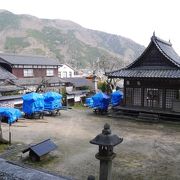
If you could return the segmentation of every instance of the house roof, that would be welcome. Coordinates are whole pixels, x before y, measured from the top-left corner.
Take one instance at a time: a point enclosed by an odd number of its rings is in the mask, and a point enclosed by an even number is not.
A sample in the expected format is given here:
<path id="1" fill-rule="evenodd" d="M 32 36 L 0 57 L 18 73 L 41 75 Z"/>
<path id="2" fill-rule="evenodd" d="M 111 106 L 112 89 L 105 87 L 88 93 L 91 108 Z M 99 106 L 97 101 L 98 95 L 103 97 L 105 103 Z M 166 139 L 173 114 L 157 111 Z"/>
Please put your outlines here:
<path id="1" fill-rule="evenodd" d="M 59 65 L 59 63 L 57 59 L 47 58 L 48 57 L 34 56 L 19 55 L 15 54 L 0 54 L 0 59 L 2 59 L 6 62 L 13 65 Z"/>
<path id="2" fill-rule="evenodd" d="M 65 63 L 66 64 L 60 64 L 59 66 L 61 67 L 66 66 L 73 70 L 74 71 L 76 71 L 75 68 L 71 67 L 69 64 Z"/>
<path id="3" fill-rule="evenodd" d="M 15 76 L 11 73 L 2 67 L 0 65 L 0 80 L 4 80 L 8 79 L 12 80 L 17 79 L 16 76 Z"/>
<path id="4" fill-rule="evenodd" d="M 9 86 L 0 86 L 0 92 L 10 92 L 17 91 L 25 89 L 24 88 L 16 86 L 17 85 L 11 85 Z"/>
<path id="5" fill-rule="evenodd" d="M 152 36 L 152 41 L 154 42 L 161 53 L 172 62 L 179 67 L 180 67 L 180 58 L 178 54 L 177 54 L 173 48 L 171 43 L 169 42 L 165 42 L 167 41 L 162 40 L 159 38 L 155 36 Z"/>
<path id="6" fill-rule="evenodd" d="M 63 81 L 58 77 L 45 77 L 42 79 L 41 77 L 38 77 L 34 78 L 20 78 L 14 81 L 17 85 L 21 86 L 25 86 L 38 85 L 42 82 L 43 79 L 47 81 L 47 83 L 61 83 L 65 82 Z"/>
<path id="7" fill-rule="evenodd" d="M 163 70 L 155 69 L 151 70 L 153 69 L 146 70 L 146 69 L 141 70 L 137 69 L 136 70 L 134 69 L 129 70 L 125 69 L 122 69 L 120 70 L 109 73 L 108 72 L 108 76 L 112 77 L 113 78 L 119 78 L 117 77 L 126 78 L 124 77 L 130 78 L 134 77 L 139 78 L 175 78 L 176 79 L 180 78 L 180 69 L 178 70 L 171 70 L 161 69 Z"/>
<path id="8" fill-rule="evenodd" d="M 155 34 L 154 33 L 148 46 L 145 50 L 136 60 L 126 67 L 122 69 L 106 73 L 106 76 L 111 77 L 122 77 L 120 78 L 129 77 L 150 78 L 180 78 L 180 58 L 173 48 L 171 43 L 163 40 L 155 36 Z M 170 67 L 156 66 L 141 66 L 134 68 L 135 63 L 141 59 L 145 54 L 149 48 L 152 44 L 152 43 L 155 44 L 156 47 L 161 54 L 169 61 L 174 64 L 174 68 Z"/>
<path id="9" fill-rule="evenodd" d="M 11 100 L 17 99 L 21 99 L 22 97 L 22 95 L 14 95 L 10 96 L 0 96 L 0 101 Z"/>
<path id="10" fill-rule="evenodd" d="M 68 83 L 72 83 L 75 87 L 81 87 L 85 86 L 92 87 L 93 86 L 92 81 L 89 80 L 83 77 L 74 77 L 72 78 L 64 78 L 61 80 Z"/>

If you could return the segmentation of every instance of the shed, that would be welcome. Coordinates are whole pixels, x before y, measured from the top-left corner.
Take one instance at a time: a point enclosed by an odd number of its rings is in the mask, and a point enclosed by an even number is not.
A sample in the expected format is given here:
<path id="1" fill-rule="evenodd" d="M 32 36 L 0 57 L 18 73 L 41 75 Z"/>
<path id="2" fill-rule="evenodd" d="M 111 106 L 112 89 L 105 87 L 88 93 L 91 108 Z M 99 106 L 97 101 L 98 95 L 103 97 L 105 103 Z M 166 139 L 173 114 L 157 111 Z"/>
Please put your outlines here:
<path id="1" fill-rule="evenodd" d="M 53 143 L 50 139 L 46 139 L 48 140 L 45 140 L 39 143 L 29 147 L 28 148 L 23 150 L 22 153 L 25 153 L 29 151 L 29 155 L 32 160 L 35 161 L 39 161 L 41 157 L 47 154 L 57 148 L 57 145 Z"/>

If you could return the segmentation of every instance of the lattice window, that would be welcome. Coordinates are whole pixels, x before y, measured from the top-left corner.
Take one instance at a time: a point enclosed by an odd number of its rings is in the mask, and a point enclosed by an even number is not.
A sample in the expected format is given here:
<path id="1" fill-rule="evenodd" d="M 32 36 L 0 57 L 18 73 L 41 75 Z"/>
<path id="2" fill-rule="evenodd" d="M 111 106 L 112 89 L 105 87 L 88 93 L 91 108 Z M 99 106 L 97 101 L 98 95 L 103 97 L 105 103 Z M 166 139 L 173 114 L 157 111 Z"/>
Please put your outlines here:
<path id="1" fill-rule="evenodd" d="M 25 69 L 23 70 L 24 72 L 24 77 L 31 77 L 35 74 L 33 74 L 33 69 Z"/>
<path id="2" fill-rule="evenodd" d="M 162 89 L 152 88 L 145 88 L 144 93 L 144 106 L 147 107 L 162 108 Z"/>
<path id="3" fill-rule="evenodd" d="M 46 76 L 54 76 L 54 70 L 52 69 L 47 69 L 46 72 Z"/>
<path id="4" fill-rule="evenodd" d="M 178 92 L 177 90 L 171 89 L 167 89 L 166 92 L 166 108 L 170 109 L 171 108 L 172 108 L 173 99 L 174 100 L 177 98 Z"/>
<path id="5" fill-rule="evenodd" d="M 141 88 L 134 88 L 134 102 L 133 100 L 134 104 L 134 105 L 141 106 Z"/>
<path id="6" fill-rule="evenodd" d="M 129 105 L 133 105 L 133 88 L 126 88 L 126 104 Z"/>

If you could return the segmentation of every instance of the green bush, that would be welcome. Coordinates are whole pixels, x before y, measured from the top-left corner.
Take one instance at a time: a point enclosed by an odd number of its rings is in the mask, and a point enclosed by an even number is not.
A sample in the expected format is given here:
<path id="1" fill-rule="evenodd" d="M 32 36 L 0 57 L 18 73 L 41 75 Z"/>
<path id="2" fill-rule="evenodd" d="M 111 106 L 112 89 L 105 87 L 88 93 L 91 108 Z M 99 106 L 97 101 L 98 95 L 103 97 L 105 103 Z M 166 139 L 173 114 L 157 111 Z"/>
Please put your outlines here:
<path id="1" fill-rule="evenodd" d="M 107 83 L 105 81 L 102 81 L 98 82 L 98 89 L 99 89 L 103 92 L 107 92 Z"/>

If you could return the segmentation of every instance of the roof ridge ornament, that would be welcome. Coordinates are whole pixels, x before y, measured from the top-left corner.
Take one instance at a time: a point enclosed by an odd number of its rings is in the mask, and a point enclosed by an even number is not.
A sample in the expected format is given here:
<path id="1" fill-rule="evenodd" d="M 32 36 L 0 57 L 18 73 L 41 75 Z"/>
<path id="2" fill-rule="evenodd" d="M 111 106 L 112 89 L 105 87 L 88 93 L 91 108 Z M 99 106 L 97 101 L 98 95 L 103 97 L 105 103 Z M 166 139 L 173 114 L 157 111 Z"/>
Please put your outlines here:
<path id="1" fill-rule="evenodd" d="M 155 31 L 154 29 L 153 35 L 155 38 Z"/>

